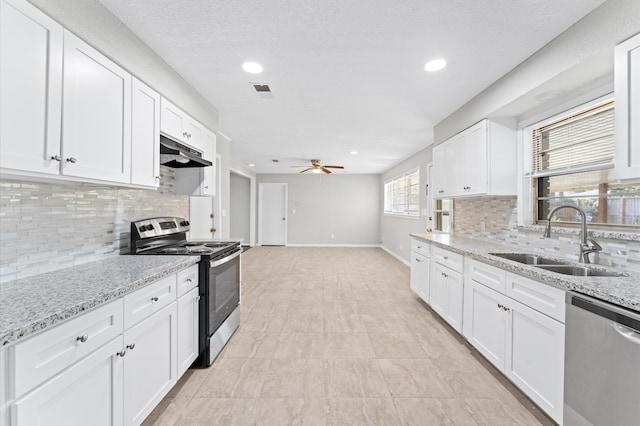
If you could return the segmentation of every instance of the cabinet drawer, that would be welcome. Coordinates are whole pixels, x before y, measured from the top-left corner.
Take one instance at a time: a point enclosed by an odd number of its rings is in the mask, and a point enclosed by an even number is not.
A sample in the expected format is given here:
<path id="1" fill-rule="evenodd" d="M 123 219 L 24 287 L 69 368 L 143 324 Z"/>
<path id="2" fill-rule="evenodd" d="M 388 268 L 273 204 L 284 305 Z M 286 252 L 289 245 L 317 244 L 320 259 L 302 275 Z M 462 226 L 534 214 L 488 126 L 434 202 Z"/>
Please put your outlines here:
<path id="1" fill-rule="evenodd" d="M 124 327 L 127 329 L 144 319 L 155 313 L 176 300 L 176 275 L 171 275 L 124 297 Z"/>
<path id="2" fill-rule="evenodd" d="M 121 298 L 104 306 L 98 308 L 35 336 L 10 348 L 10 355 L 15 369 L 14 394 L 16 398 L 68 367 L 114 338 L 123 331 L 123 302 Z"/>
<path id="3" fill-rule="evenodd" d="M 432 252 L 432 256 L 434 261 L 443 265 L 457 272 L 462 273 L 463 271 L 463 256 L 438 247 L 433 247 Z"/>
<path id="4" fill-rule="evenodd" d="M 196 264 L 184 270 L 177 273 L 177 297 L 180 297 L 188 292 L 195 287 L 197 287 L 199 282 L 199 266 L 200 265 Z"/>
<path id="5" fill-rule="evenodd" d="M 482 284 L 500 293 L 504 294 L 505 290 L 506 274 L 504 270 L 473 260 L 467 260 L 466 266 L 465 277 Z"/>
<path id="6" fill-rule="evenodd" d="M 412 244 L 411 248 L 412 252 L 420 254 L 426 257 L 430 257 L 431 255 L 431 244 L 425 242 L 418 239 L 413 238 L 412 240 Z"/>
<path id="7" fill-rule="evenodd" d="M 511 273 L 506 273 L 506 295 L 515 300 L 542 313 L 551 317 L 564 324 L 565 320 L 565 291 L 551 286 L 544 283 L 527 278 Z"/>

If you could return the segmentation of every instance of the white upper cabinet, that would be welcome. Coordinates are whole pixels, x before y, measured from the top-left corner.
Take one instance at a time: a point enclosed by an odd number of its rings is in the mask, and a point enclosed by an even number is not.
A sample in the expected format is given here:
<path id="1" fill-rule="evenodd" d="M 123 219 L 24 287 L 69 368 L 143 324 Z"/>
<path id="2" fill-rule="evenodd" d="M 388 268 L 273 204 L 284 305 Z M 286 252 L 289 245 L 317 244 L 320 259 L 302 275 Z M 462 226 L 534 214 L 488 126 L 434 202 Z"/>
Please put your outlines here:
<path id="1" fill-rule="evenodd" d="M 132 108 L 131 133 L 132 137 L 131 146 L 131 184 L 157 188 L 159 184 L 160 172 L 159 146 L 160 118 L 160 95 L 156 92 L 135 78 L 132 78 Z"/>
<path id="2" fill-rule="evenodd" d="M 615 172 L 616 178 L 626 180 L 640 180 L 640 33 L 615 47 L 615 140 L 616 147 L 615 156 Z"/>
<path id="3" fill-rule="evenodd" d="M 516 136 L 515 125 L 504 124 L 491 120 L 483 120 L 434 148 L 434 182 L 436 198 L 449 198 L 484 195 L 516 195 L 516 147 Z"/>
<path id="4" fill-rule="evenodd" d="M 51 174 L 59 174 L 60 164 L 55 158 L 60 158 L 60 133 L 61 113 L 63 28 L 51 19 L 25 1 L 4 0 L 0 1 L 0 94 L 0 168 Z"/>
<path id="5" fill-rule="evenodd" d="M 99 52 L 77 37 L 65 30 L 64 35 L 64 67 L 62 151 L 62 171 L 64 175 L 125 183 L 130 183 L 131 150 L 131 75 Z"/>
<path id="6" fill-rule="evenodd" d="M 165 135 L 177 141 L 182 142 L 199 150 L 203 151 L 202 145 L 205 139 L 205 128 L 198 122 L 181 109 L 163 97 L 161 103 L 161 120 L 160 131 Z M 213 159 L 205 156 L 204 158 L 210 161 Z"/>

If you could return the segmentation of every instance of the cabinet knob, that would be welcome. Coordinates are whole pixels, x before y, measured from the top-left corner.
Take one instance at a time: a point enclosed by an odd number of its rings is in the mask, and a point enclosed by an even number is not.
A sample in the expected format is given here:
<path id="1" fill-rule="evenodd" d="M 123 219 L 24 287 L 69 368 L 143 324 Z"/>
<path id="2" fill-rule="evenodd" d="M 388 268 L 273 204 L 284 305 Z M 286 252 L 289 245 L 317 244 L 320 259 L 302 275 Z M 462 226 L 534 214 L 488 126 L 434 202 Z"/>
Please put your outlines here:
<path id="1" fill-rule="evenodd" d="M 444 256 L 443 259 L 446 260 L 448 259 L 448 256 Z"/>
<path id="2" fill-rule="evenodd" d="M 86 335 L 87 334 L 76 337 L 76 341 L 83 343 L 87 341 L 89 337 L 90 336 Z"/>
<path id="3" fill-rule="evenodd" d="M 156 302 L 160 299 L 156 296 L 155 296 L 151 298 L 151 299 L 152 302 Z"/>
<path id="4" fill-rule="evenodd" d="M 155 176 L 156 181 L 157 180 L 160 180 L 160 176 Z"/>
<path id="5" fill-rule="evenodd" d="M 124 357 L 126 354 L 127 350 L 125 349 L 122 350 L 116 353 L 117 356 Z"/>
<path id="6" fill-rule="evenodd" d="M 421 262 L 420 259 L 416 258 L 414 259 L 418 262 Z"/>
<path id="7" fill-rule="evenodd" d="M 134 350 L 135 347 L 135 343 L 133 343 L 126 346 L 127 349 Z"/>
<path id="8" fill-rule="evenodd" d="M 191 283 L 193 281 L 192 278 L 188 278 L 187 277 L 186 282 Z"/>
<path id="9" fill-rule="evenodd" d="M 212 212 L 210 215 L 210 218 L 214 218 L 214 214 Z"/>
<path id="10" fill-rule="evenodd" d="M 76 163 L 77 161 L 78 160 L 74 157 L 70 157 L 66 159 L 67 162 L 72 163 Z"/>
<path id="11" fill-rule="evenodd" d="M 444 190 L 439 190 L 438 193 L 444 193 Z"/>
<path id="12" fill-rule="evenodd" d="M 210 228 L 210 232 L 213 233 L 217 232 L 216 231 L 216 228 Z"/>
<path id="13" fill-rule="evenodd" d="M 200 301 L 201 297 L 202 296 L 198 296 L 194 299 L 196 299 L 196 301 Z"/>
<path id="14" fill-rule="evenodd" d="M 62 161 L 62 159 L 60 155 L 53 155 L 55 156 L 51 156 L 51 160 L 54 160 L 60 162 Z"/>
<path id="15" fill-rule="evenodd" d="M 497 307 L 500 309 L 504 308 L 503 307 L 503 305 L 501 304 L 497 304 Z"/>
<path id="16" fill-rule="evenodd" d="M 205 189 L 208 189 L 210 187 L 208 186 L 204 186 Z"/>

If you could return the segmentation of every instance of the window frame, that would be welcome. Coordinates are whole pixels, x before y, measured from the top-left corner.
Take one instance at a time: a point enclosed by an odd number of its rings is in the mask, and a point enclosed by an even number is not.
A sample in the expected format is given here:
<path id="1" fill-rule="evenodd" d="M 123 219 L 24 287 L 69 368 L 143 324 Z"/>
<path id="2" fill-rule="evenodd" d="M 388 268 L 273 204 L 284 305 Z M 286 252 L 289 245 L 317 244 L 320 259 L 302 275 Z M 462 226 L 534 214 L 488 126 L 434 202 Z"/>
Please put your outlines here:
<path id="1" fill-rule="evenodd" d="M 420 218 L 421 206 L 421 172 L 420 167 L 415 167 L 404 172 L 390 179 L 385 180 L 383 183 L 383 214 L 386 216 L 406 218 L 417 220 Z M 394 210 L 387 210 L 388 201 L 387 197 L 388 197 L 387 185 L 392 184 L 403 179 L 406 187 L 406 181 L 408 177 L 416 174 L 418 179 L 417 188 L 418 188 L 416 210 L 416 214 L 401 211 L 398 207 L 398 197 L 394 200 L 393 205 Z M 407 198 L 411 195 L 409 191 Z M 407 206 L 413 205 L 409 203 Z"/>

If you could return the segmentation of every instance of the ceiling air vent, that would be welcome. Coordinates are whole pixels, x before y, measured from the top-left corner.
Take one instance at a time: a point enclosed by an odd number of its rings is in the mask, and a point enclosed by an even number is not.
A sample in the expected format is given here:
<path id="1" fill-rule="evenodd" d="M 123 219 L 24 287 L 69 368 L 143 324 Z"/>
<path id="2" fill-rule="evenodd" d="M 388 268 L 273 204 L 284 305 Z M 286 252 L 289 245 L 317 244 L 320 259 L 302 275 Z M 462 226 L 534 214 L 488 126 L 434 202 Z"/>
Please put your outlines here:
<path id="1" fill-rule="evenodd" d="M 273 94 L 269 85 L 265 83 L 250 83 L 251 86 L 253 91 L 259 98 L 266 99 L 274 99 L 274 98 Z"/>

